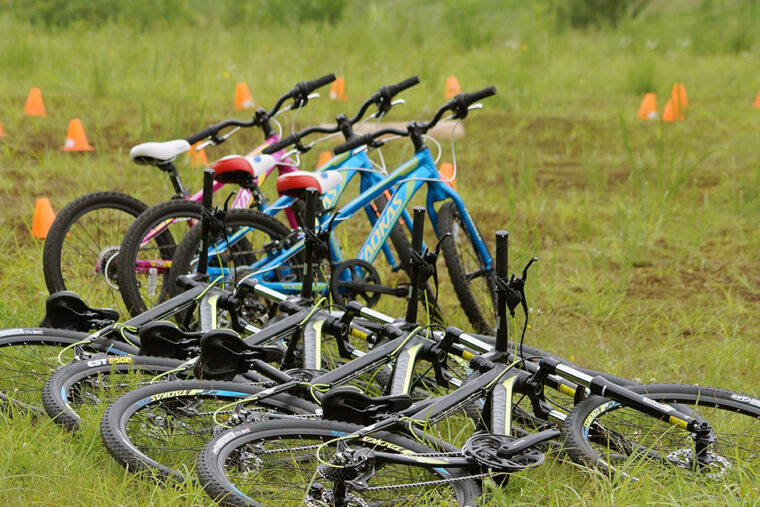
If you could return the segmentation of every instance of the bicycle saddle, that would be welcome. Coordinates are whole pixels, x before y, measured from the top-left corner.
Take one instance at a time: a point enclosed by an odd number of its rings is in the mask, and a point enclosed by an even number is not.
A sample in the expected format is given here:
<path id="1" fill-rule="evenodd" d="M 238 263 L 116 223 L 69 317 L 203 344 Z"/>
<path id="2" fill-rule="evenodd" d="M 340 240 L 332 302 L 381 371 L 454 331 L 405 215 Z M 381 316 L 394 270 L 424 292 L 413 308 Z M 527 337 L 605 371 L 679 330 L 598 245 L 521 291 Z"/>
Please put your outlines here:
<path id="1" fill-rule="evenodd" d="M 139 332 L 140 344 L 139 355 L 144 355 L 185 360 L 197 353 L 203 332 L 185 332 L 172 323 L 164 321 L 155 321 L 142 326 Z"/>
<path id="2" fill-rule="evenodd" d="M 283 356 L 283 350 L 275 346 L 249 346 L 234 331 L 225 329 L 217 329 L 204 334 L 200 341 L 200 356 L 194 367 L 194 374 L 200 379 L 227 380 L 232 380 L 236 375 L 248 372 L 251 364 L 254 360 L 260 360 L 266 362 L 280 361 Z"/>
<path id="3" fill-rule="evenodd" d="M 84 332 L 94 329 L 99 329 L 115 322 L 120 318 L 117 310 L 105 308 L 89 308 L 79 295 L 68 291 L 61 291 L 50 295 L 47 299 L 45 305 L 46 311 L 45 316 L 41 322 L 40 327 L 74 330 Z"/>
<path id="4" fill-rule="evenodd" d="M 411 397 L 407 394 L 392 395 L 376 397 L 370 397 L 354 388 L 348 387 L 338 387 L 330 390 L 323 396 L 321 404 L 324 418 L 326 419 L 365 425 L 371 424 L 376 421 L 377 416 L 400 411 L 410 407 L 413 401 Z"/>
<path id="5" fill-rule="evenodd" d="M 173 161 L 177 156 L 190 150 L 191 146 L 186 140 L 182 139 L 163 142 L 152 142 L 144 143 L 134 146 L 130 151 L 130 157 L 136 164 L 143 165 L 159 165 Z"/>
<path id="6" fill-rule="evenodd" d="M 290 173 L 284 174 L 278 177 L 276 182 L 277 190 L 280 195 L 286 195 L 294 197 L 302 197 L 307 188 L 316 188 L 320 195 L 325 194 L 340 184 L 343 178 L 339 171 L 326 171 L 318 173 L 312 173 L 304 171 L 295 171 Z"/>
<path id="7" fill-rule="evenodd" d="M 250 156 L 228 155 L 213 163 L 210 167 L 215 171 L 214 180 L 225 183 L 245 184 L 260 176 L 268 171 L 276 165 L 275 159 L 270 155 L 256 155 Z"/>

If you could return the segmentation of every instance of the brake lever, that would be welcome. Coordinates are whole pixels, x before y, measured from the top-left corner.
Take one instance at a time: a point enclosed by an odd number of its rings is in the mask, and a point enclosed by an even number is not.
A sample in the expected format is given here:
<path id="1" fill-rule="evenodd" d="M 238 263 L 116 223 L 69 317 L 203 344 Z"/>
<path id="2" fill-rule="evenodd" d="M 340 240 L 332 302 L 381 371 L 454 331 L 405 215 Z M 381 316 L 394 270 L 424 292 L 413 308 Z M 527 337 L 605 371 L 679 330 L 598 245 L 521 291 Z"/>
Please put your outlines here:
<path id="1" fill-rule="evenodd" d="M 481 103 L 476 103 L 469 106 L 468 105 L 468 110 L 483 109 L 483 104 Z"/>
<path id="2" fill-rule="evenodd" d="M 311 100 L 321 98 L 321 96 L 319 93 L 315 92 L 308 95 L 307 94 L 307 99 Z"/>
<path id="3" fill-rule="evenodd" d="M 534 262 L 538 261 L 538 257 L 532 257 L 528 263 L 526 265 L 523 270 L 522 274 L 522 278 L 523 282 L 527 279 L 527 274 L 528 270 Z"/>

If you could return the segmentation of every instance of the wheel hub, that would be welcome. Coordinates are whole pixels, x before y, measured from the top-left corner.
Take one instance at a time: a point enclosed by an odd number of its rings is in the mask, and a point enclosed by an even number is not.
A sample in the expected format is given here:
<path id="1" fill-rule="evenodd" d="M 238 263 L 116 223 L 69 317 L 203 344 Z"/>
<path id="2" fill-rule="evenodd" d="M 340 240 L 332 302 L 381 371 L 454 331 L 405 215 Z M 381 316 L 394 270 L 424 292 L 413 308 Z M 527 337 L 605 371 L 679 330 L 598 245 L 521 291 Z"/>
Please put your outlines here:
<path id="1" fill-rule="evenodd" d="M 109 286 L 114 289 L 119 289 L 118 285 L 117 272 L 118 264 L 117 260 L 119 252 L 119 246 L 110 246 L 101 250 L 98 256 L 95 268 L 95 273 L 102 275 Z"/>

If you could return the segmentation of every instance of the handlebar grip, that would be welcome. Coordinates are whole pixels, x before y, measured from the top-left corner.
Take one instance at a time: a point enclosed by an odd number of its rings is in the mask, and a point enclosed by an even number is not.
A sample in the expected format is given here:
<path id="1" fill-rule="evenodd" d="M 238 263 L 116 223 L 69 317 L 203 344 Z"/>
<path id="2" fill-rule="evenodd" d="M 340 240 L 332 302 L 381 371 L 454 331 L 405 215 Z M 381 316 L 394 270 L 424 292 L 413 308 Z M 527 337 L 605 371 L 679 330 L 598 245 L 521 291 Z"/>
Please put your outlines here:
<path id="1" fill-rule="evenodd" d="M 493 85 L 492 87 L 485 88 L 481 90 L 470 93 L 463 94 L 463 99 L 465 103 L 469 106 L 478 101 L 496 94 L 496 89 Z"/>
<path id="2" fill-rule="evenodd" d="M 508 240 L 509 232 L 501 230 L 496 232 L 496 277 L 503 279 L 508 276 Z"/>
<path id="3" fill-rule="evenodd" d="M 215 125 L 213 125 L 203 130 L 192 135 L 185 139 L 187 142 L 192 145 L 216 133 L 217 129 Z"/>
<path id="4" fill-rule="evenodd" d="M 269 146 L 262 150 L 262 153 L 270 155 L 275 153 L 288 147 L 296 143 L 301 138 L 296 134 L 292 134 Z"/>
<path id="5" fill-rule="evenodd" d="M 392 97 L 403 91 L 416 85 L 420 82 L 419 78 L 416 75 L 394 85 L 387 86 L 391 96 Z"/>
<path id="6" fill-rule="evenodd" d="M 331 73 L 311 81 L 306 81 L 302 83 L 303 89 L 307 95 L 313 91 L 334 81 L 335 81 L 336 77 L 334 73 Z"/>
<path id="7" fill-rule="evenodd" d="M 333 153 L 336 155 L 352 150 L 360 146 L 370 143 L 373 139 L 373 135 L 371 133 L 355 137 L 338 146 L 333 149 Z"/>

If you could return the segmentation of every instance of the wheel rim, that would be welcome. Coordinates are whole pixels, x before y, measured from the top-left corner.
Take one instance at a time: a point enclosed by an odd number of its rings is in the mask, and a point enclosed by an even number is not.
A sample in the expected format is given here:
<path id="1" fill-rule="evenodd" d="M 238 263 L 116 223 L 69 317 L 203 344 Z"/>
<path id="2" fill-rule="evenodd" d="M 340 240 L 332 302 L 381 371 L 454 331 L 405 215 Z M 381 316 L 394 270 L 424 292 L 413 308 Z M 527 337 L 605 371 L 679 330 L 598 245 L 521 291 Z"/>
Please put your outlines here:
<path id="1" fill-rule="evenodd" d="M 95 305 L 123 309 L 117 281 L 113 275 L 119 246 L 129 226 L 134 221 L 134 215 L 127 211 L 114 208 L 97 208 L 86 212 L 76 219 L 66 233 L 61 246 L 60 263 L 60 270 L 66 289 L 75 292 L 91 305 Z M 109 265 L 104 269 L 106 258 Z"/>

